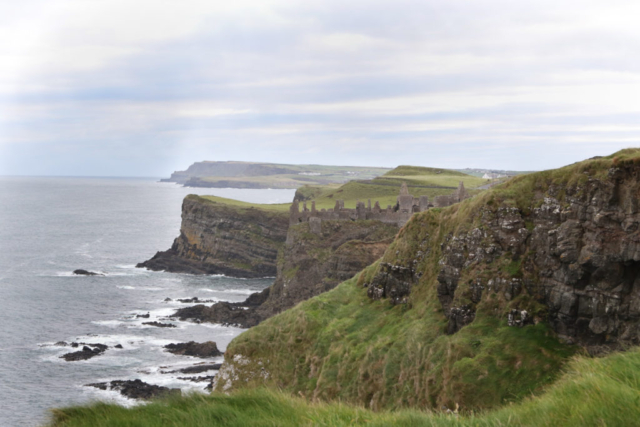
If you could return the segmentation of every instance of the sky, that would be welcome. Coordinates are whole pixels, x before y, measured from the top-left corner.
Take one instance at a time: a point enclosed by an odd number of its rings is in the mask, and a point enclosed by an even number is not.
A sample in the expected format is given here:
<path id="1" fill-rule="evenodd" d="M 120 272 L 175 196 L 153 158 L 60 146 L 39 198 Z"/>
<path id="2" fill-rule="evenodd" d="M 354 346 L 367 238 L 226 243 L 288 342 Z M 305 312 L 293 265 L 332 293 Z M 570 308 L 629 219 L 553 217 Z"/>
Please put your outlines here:
<path id="1" fill-rule="evenodd" d="M 272 0 L 91 0 L 0 0 L 0 175 L 164 176 L 202 160 L 234 160 L 285 163 L 384 166 L 406 164 L 450 168 L 545 170 L 640 144 L 640 2 L 611 0 L 467 0 L 332 0 L 312 1 Z"/>

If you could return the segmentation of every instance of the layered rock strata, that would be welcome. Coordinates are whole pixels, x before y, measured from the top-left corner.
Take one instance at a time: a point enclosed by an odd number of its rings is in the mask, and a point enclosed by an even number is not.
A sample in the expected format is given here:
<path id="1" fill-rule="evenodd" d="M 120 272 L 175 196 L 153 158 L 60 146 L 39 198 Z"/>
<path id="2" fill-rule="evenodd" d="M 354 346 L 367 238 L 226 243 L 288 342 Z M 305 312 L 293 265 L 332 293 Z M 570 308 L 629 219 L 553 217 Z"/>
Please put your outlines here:
<path id="1" fill-rule="evenodd" d="M 180 235 L 169 250 L 157 253 L 153 258 L 137 265 L 152 270 L 196 274 L 221 274 L 246 278 L 275 276 L 277 271 L 276 264 L 278 250 L 284 245 L 289 222 L 287 213 L 272 212 L 253 208 L 241 208 L 219 203 L 198 196 L 190 195 L 184 199 L 182 210 L 182 221 Z"/>
<path id="2" fill-rule="evenodd" d="M 311 232 L 309 222 L 290 226 L 285 245 L 278 259 L 276 280 L 272 286 L 259 293 L 254 294 L 242 303 L 221 302 L 211 306 L 199 305 L 178 310 L 175 315 L 183 320 L 192 320 L 235 325 L 246 328 L 254 326 L 263 320 L 291 307 L 300 302 L 333 288 L 339 283 L 352 277 L 365 267 L 380 258 L 398 230 L 395 225 L 385 224 L 379 221 L 323 221 L 319 232 Z"/>
<path id="3" fill-rule="evenodd" d="M 393 304 L 410 302 L 411 289 L 421 282 L 422 274 L 436 276 L 437 296 L 448 321 L 447 333 L 453 334 L 474 320 L 477 309 L 490 309 L 515 327 L 546 320 L 566 342 L 580 344 L 595 354 L 604 350 L 640 344 L 640 164 L 633 161 L 622 162 L 595 160 L 548 175 L 537 174 L 519 179 L 448 216 L 437 218 L 422 214 L 407 224 L 408 232 L 393 244 L 405 249 L 385 256 L 374 279 L 365 284 L 372 299 L 389 298 Z M 462 209 L 470 211 L 463 223 L 454 224 L 456 215 L 464 216 Z M 531 195 L 528 199 L 514 197 L 511 188 Z"/>

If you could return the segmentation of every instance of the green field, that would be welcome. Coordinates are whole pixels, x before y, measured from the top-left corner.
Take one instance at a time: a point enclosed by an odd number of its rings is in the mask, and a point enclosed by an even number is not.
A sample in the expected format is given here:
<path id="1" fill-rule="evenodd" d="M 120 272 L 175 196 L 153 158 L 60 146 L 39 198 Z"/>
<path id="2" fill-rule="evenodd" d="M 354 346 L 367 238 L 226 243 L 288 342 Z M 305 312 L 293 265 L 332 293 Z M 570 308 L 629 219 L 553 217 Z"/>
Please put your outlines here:
<path id="1" fill-rule="evenodd" d="M 244 202 L 232 199 L 225 198 L 216 196 L 194 196 L 214 203 L 218 203 L 243 209 L 255 208 L 267 211 L 281 212 L 285 212 L 289 210 L 291 203 L 277 204 L 260 204 Z"/>
<path id="2" fill-rule="evenodd" d="M 383 210 L 388 205 L 395 206 L 402 182 L 408 183 L 409 192 L 416 197 L 424 195 L 429 196 L 432 200 L 435 196 L 451 194 L 457 187 L 461 180 L 472 195 L 480 191 L 472 189 L 486 183 L 488 181 L 451 170 L 402 166 L 387 173 L 383 176 L 370 180 L 358 180 L 349 182 L 345 184 L 311 185 L 306 185 L 299 188 L 298 193 L 307 198 L 307 207 L 311 209 L 311 201 L 316 201 L 316 209 L 329 209 L 334 207 L 337 200 L 343 200 L 346 208 L 355 208 L 358 201 L 366 202 L 369 198 L 374 203 L 378 200 Z M 279 211 L 285 211 L 289 209 L 291 203 L 281 204 L 254 204 L 213 196 L 203 196 L 204 199 L 243 208 L 253 207 L 266 210 Z"/>
<path id="3" fill-rule="evenodd" d="M 401 186 L 403 182 L 407 184 L 410 192 L 414 197 L 427 196 L 432 200 L 435 196 L 452 194 L 461 180 L 472 195 L 479 191 L 473 189 L 487 183 L 486 180 L 450 170 L 408 166 L 400 166 L 384 175 L 371 180 L 360 180 L 352 181 L 341 186 L 318 187 L 310 186 L 302 187 L 298 191 L 308 194 L 309 201 L 316 200 L 316 209 L 333 208 L 336 200 L 344 200 L 346 208 L 355 208 L 357 202 L 371 200 L 372 204 L 378 201 L 383 209 L 389 205 L 394 206 Z"/>

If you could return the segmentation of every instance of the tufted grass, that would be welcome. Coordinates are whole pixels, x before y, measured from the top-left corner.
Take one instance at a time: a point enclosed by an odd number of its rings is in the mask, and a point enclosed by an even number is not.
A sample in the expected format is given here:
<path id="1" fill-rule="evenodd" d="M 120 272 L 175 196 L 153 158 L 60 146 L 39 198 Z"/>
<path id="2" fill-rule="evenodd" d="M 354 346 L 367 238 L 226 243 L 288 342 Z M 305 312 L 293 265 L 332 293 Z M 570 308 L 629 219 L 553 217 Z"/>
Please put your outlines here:
<path id="1" fill-rule="evenodd" d="M 445 426 L 449 427 L 522 426 L 538 427 L 547 426 L 637 426 L 640 418 L 640 351 L 636 348 L 624 353 L 619 353 L 596 359 L 576 357 L 570 362 L 562 376 L 538 396 L 530 396 L 519 403 L 505 406 L 492 411 L 452 414 L 414 410 L 384 411 L 374 412 L 360 407 L 337 403 L 311 402 L 284 392 L 260 388 L 235 392 L 230 395 L 216 393 L 209 395 L 195 394 L 185 397 L 153 402 L 147 405 L 128 408 L 106 403 L 95 403 L 91 405 L 52 410 L 51 427 L 135 427 L 178 426 L 182 427 L 211 426 L 378 426 Z"/>

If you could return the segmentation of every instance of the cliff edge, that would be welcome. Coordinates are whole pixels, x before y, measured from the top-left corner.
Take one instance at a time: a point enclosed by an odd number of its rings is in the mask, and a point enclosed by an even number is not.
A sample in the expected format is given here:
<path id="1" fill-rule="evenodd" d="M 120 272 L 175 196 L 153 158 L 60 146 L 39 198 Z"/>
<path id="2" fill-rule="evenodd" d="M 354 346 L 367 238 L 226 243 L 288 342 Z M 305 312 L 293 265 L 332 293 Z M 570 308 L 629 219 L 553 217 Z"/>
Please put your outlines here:
<path id="1" fill-rule="evenodd" d="M 138 264 L 137 267 L 181 273 L 200 274 L 223 274 L 231 276 L 248 278 L 276 276 L 277 271 L 276 262 L 278 252 L 285 243 L 289 222 L 288 213 L 234 205 L 214 201 L 209 198 L 190 195 L 184 199 L 182 207 L 182 220 L 180 233 L 169 250 L 156 253 L 153 258 Z"/>
<path id="2" fill-rule="evenodd" d="M 604 158 L 595 158 L 559 169 L 517 177 L 502 185 L 456 205 L 414 214 L 379 261 L 364 270 L 359 276 L 266 321 L 236 338 L 227 348 L 224 364 L 213 386 L 219 392 L 265 384 L 313 399 L 337 399 L 375 409 L 413 407 L 477 409 L 496 407 L 539 391 L 557 378 L 565 361 L 581 347 L 594 356 L 640 344 L 640 150 L 628 149 Z"/>

